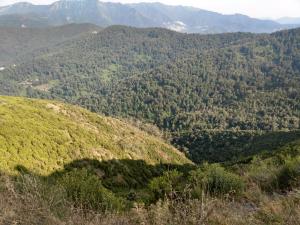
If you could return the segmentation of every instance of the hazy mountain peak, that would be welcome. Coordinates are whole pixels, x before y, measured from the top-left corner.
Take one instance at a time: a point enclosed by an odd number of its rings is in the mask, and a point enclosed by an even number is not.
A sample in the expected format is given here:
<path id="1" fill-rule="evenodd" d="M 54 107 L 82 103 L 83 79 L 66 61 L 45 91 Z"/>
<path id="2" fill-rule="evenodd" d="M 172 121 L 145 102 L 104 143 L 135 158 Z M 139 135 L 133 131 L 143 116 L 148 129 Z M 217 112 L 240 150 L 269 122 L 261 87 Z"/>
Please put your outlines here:
<path id="1" fill-rule="evenodd" d="M 21 3 L 15 4 L 10 7 L 4 7 L 0 8 L 0 15 L 25 14 L 33 14 L 48 21 L 43 23 L 51 25 L 61 25 L 71 23 L 92 23 L 100 26 L 123 25 L 141 27 L 161 27 L 170 29 L 181 32 L 194 33 L 212 33 L 235 32 L 243 32 L 266 33 L 275 31 L 290 27 L 291 26 L 282 25 L 273 21 L 255 19 L 241 14 L 227 15 L 191 7 L 183 6 L 172 6 L 163 4 L 158 2 L 152 3 L 121 4 L 119 3 L 103 2 L 96 0 L 61 0 L 45 6 L 37 5 L 33 5 L 29 3 Z M 20 23 L 16 20 L 17 27 Z M 4 23 L 0 21 L 0 25 Z"/>
<path id="2" fill-rule="evenodd" d="M 299 18 L 291 17 L 283 17 L 277 20 L 277 22 L 279 22 L 281 24 L 300 24 L 300 16 Z"/>
<path id="3" fill-rule="evenodd" d="M 34 4 L 27 2 L 18 2 L 16 3 L 15 3 L 12 5 L 10 6 L 31 6 Z"/>

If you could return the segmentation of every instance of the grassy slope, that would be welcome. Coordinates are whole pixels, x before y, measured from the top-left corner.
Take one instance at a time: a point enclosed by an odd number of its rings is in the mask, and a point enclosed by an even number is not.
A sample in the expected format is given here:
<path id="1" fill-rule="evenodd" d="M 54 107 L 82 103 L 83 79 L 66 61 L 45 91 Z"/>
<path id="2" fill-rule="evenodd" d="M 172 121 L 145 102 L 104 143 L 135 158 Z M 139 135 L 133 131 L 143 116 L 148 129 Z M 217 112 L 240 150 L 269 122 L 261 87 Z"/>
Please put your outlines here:
<path id="1" fill-rule="evenodd" d="M 175 149 L 157 138 L 149 135 L 119 120 L 91 113 L 81 108 L 64 104 L 57 102 L 11 97 L 0 97 L 0 170 L 12 172 L 16 166 L 21 165 L 33 171 L 43 174 L 48 174 L 55 170 L 63 168 L 64 165 L 73 161 L 85 158 L 101 160 L 120 159 L 132 159 L 136 160 L 141 159 L 151 164 L 155 164 L 160 162 L 180 164 L 189 162 L 184 156 Z"/>

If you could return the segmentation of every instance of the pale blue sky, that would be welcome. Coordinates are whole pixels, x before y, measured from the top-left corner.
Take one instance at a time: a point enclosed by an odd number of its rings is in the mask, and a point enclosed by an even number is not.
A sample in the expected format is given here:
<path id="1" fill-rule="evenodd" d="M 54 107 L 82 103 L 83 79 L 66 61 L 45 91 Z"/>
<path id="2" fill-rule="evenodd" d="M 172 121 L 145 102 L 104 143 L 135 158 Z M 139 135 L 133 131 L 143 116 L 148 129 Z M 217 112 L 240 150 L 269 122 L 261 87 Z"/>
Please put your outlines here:
<path id="1" fill-rule="evenodd" d="M 124 3 L 141 2 L 161 2 L 166 4 L 175 5 L 181 5 L 192 6 L 222 13 L 227 14 L 240 13 L 254 17 L 261 18 L 269 18 L 292 17 L 300 17 L 300 0 L 153 0 L 109 0 L 109 2 L 120 2 Z M 0 5 L 5 5 L 17 2 L 26 1 L 31 2 L 35 4 L 46 4 L 56 1 L 54 0 L 0 0 Z"/>

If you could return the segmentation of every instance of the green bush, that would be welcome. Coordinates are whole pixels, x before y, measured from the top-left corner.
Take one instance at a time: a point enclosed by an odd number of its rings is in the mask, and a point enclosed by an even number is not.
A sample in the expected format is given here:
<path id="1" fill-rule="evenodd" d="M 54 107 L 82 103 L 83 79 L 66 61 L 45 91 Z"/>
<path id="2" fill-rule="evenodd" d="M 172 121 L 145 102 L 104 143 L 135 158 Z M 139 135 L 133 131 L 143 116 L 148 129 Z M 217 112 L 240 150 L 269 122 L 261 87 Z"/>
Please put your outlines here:
<path id="1" fill-rule="evenodd" d="M 294 187 L 298 187 L 300 184 L 300 157 L 299 157 L 295 159 L 288 159 L 280 170 L 277 177 L 277 181 L 278 187 L 282 190 L 290 189 Z"/>
<path id="2" fill-rule="evenodd" d="M 178 170 L 172 170 L 174 171 L 169 171 L 165 172 L 162 176 L 155 178 L 150 182 L 149 187 L 152 192 L 154 195 L 155 200 L 162 199 L 166 197 L 171 197 L 171 196 L 180 192 L 183 190 L 183 174 L 177 171 Z"/>
<path id="3" fill-rule="evenodd" d="M 282 165 L 281 158 L 280 160 L 276 157 L 269 158 L 267 159 L 263 159 L 260 157 L 254 157 L 247 169 L 251 184 L 252 183 L 254 183 L 258 185 L 263 191 L 272 192 L 278 187 L 277 180 L 278 173 L 279 169 Z"/>
<path id="4" fill-rule="evenodd" d="M 104 211 L 108 210 L 113 212 L 114 210 L 119 211 L 125 209 L 125 201 L 121 198 L 117 197 L 110 191 L 103 186 L 100 181 L 98 177 L 90 173 L 84 169 L 80 170 L 74 170 L 67 173 L 63 175 L 59 181 L 59 185 L 63 186 L 66 191 L 68 197 L 71 201 L 75 203 L 75 205 L 81 207 L 85 209 L 94 209 Z"/>
<path id="5" fill-rule="evenodd" d="M 189 178 L 191 185 L 193 191 L 194 197 L 200 197 L 200 193 L 204 192 L 209 194 L 218 196 L 228 194 L 237 194 L 241 193 L 244 189 L 245 185 L 243 180 L 237 175 L 227 171 L 224 168 L 217 164 L 204 164 L 202 168 L 192 171 Z"/>

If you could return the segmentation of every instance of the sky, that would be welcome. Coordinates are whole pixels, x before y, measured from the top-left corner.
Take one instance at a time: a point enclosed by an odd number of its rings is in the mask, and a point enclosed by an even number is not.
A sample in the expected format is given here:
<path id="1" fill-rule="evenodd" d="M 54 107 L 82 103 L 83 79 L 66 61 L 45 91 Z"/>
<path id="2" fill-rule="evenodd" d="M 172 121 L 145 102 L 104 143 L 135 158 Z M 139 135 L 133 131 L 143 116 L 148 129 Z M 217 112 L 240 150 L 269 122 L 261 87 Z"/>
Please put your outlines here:
<path id="1" fill-rule="evenodd" d="M 225 14 L 230 14 L 239 13 L 253 17 L 259 18 L 263 18 L 276 19 L 282 17 L 300 17 L 300 0 L 153 0 L 103 0 L 101 1 L 118 2 L 125 3 L 148 2 L 159 2 L 171 5 L 180 5 L 191 6 L 199 8 L 217 12 Z M 0 0 L 0 5 L 6 5 L 11 4 L 17 2 L 22 2 L 26 1 L 31 2 L 35 4 L 48 4 L 53 2 L 57 0 Z"/>

